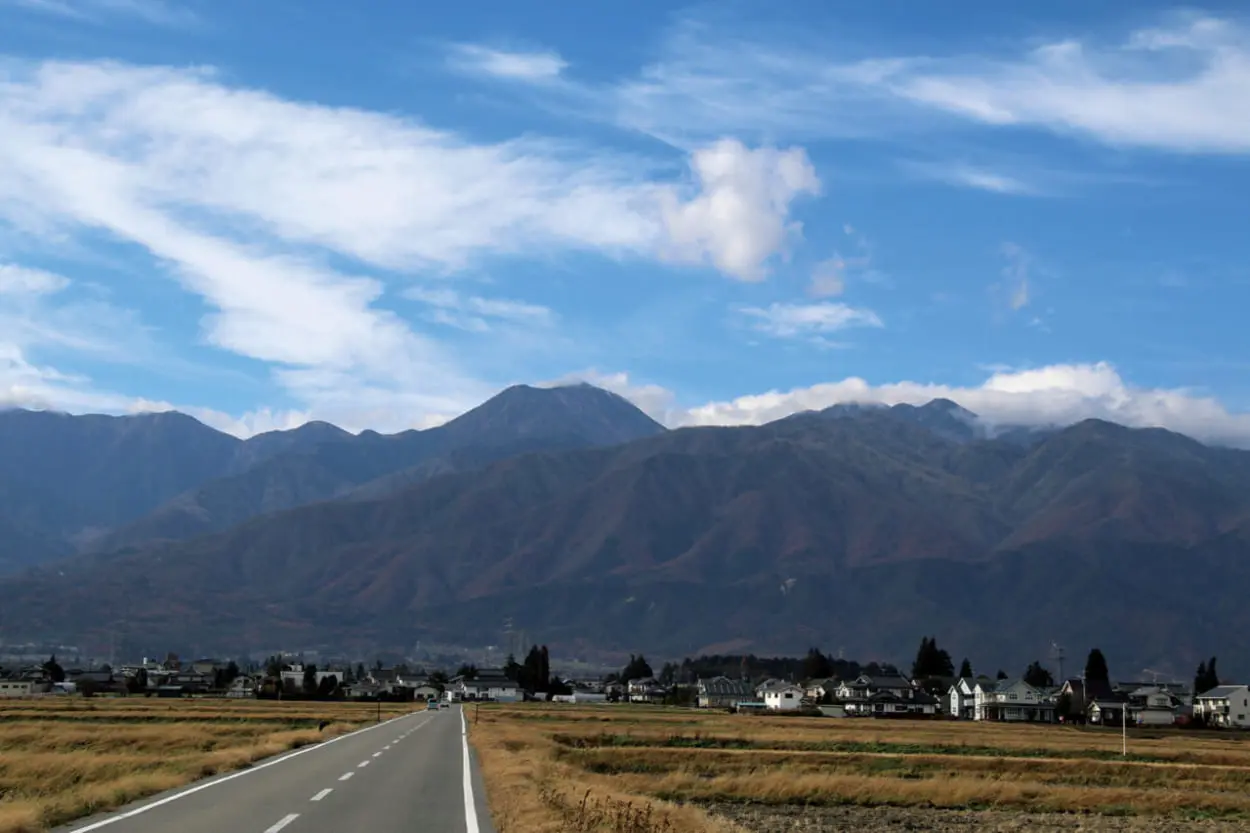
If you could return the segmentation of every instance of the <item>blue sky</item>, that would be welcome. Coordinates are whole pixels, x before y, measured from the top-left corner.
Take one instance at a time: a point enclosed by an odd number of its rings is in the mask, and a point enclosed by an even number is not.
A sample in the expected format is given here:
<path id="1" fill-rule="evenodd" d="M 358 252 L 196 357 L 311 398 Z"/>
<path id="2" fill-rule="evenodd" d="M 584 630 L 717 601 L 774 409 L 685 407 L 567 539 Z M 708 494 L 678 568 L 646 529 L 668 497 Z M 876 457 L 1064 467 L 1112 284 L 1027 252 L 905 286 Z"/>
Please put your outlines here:
<path id="1" fill-rule="evenodd" d="M 1077 3 L 829 4 L 504 3 L 110 0 L 0 0 L 0 405 L 119 412 L 175 407 L 239 435 L 324 418 L 356 430 L 434 425 L 511 383 L 585 379 L 622 392 L 668 424 L 753 423 L 844 400 L 921 401 L 944 394 L 995 421 L 1063 422 L 1095 415 L 1250 446 L 1250 361 L 1240 323 L 1250 301 L 1250 22 L 1233 3 L 1195 8 Z"/>

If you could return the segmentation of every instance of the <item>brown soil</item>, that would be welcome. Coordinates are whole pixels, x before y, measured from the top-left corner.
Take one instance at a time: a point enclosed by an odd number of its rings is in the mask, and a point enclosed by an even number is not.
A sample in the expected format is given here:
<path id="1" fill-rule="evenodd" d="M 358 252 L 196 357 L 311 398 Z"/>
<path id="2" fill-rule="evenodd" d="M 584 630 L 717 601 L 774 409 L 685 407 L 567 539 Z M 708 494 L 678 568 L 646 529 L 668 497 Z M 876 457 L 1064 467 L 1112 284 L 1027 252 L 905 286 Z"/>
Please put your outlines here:
<path id="1" fill-rule="evenodd" d="M 884 833 L 888 831 L 929 831 L 936 833 L 971 833 L 983 831 L 1039 831 L 1043 833 L 1079 831 L 1132 831 L 1138 833 L 1178 833 L 1250 830 L 1250 824 L 1244 821 L 1192 820 L 1126 816 L 1116 817 L 1089 815 L 911 808 L 838 806 L 826 807 L 797 807 L 723 804 L 705 807 L 710 813 L 729 820 L 754 833 L 838 833 L 849 830 L 858 833 Z"/>

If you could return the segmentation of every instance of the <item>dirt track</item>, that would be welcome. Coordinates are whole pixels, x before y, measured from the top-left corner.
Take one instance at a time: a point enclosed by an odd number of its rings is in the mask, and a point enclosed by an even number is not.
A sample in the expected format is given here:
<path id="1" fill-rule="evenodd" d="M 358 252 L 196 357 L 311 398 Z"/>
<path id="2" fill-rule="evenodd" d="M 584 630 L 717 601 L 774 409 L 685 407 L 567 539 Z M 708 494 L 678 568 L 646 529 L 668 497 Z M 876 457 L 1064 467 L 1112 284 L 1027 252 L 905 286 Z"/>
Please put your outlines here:
<path id="1" fill-rule="evenodd" d="M 986 811 L 964 811 L 909 808 L 836 806 L 832 807 L 768 807 L 756 805 L 720 805 L 707 808 L 714 813 L 730 819 L 756 833 L 840 833 L 845 830 L 860 833 L 881 833 L 899 831 L 935 831 L 939 833 L 972 833 L 976 831 L 1040 831 L 1044 833 L 1076 831 L 1131 831 L 1135 833 L 1172 833 L 1239 831 L 1250 829 L 1246 822 L 1203 820 L 1178 820 L 1155 817 L 1120 817 Z"/>

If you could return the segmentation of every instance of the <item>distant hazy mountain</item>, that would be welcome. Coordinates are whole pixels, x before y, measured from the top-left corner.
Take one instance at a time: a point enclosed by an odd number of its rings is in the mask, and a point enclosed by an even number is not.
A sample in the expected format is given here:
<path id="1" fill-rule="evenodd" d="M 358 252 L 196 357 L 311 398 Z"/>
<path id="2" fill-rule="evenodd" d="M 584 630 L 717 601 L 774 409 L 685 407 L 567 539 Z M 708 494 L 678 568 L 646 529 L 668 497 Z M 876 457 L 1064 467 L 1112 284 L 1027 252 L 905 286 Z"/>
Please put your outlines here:
<path id="1" fill-rule="evenodd" d="M 378 494 L 444 472 L 472 469 L 521 452 L 608 445 L 652 435 L 665 430 L 623 398 L 586 384 L 556 388 L 513 387 L 441 427 L 387 436 L 368 431 L 356 437 L 330 424 L 313 422 L 291 431 L 269 432 L 242 442 L 179 414 L 103 417 L 13 411 L 0 414 L 0 471 L 21 472 L 17 481 L 30 491 L 18 510 L 42 513 L 51 524 L 29 526 L 34 539 L 8 544 L 8 564 L 35 563 L 54 553 L 67 553 L 76 549 L 102 551 L 164 539 L 181 539 L 220 530 L 263 514 L 341 496 L 368 484 L 366 494 Z M 10 509 L 0 507 L 0 521 L 14 517 Z"/>
<path id="2" fill-rule="evenodd" d="M 845 646 L 858 656 L 905 660 L 921 635 L 939 635 L 950 650 L 989 662 L 1020 663 L 1043 656 L 1054 638 L 1072 647 L 1100 645 L 1113 661 L 1191 665 L 1200 657 L 1250 652 L 1250 471 L 1250 453 L 1208 447 L 1164 430 L 1136 430 L 1092 420 L 1025 441 L 964 436 L 967 413 L 940 402 L 922 408 L 807 414 L 760 427 L 682 429 L 607 447 L 529 453 L 466 471 L 453 471 L 368 500 L 361 496 L 270 514 L 210 537 L 74 559 L 0 583 L 0 626 L 70 636 L 99 631 L 101 620 L 123 618 L 131 638 L 214 639 L 222 646 L 341 645 L 357 639 L 404 646 L 421 637 L 477 645 L 497 642 L 504 619 L 555 646 L 687 653 L 729 642 L 759 651 Z M 524 389 L 505 395 L 467 424 L 519 427 L 535 421 L 511 416 L 514 404 L 543 393 Z M 137 611 L 129 600 L 138 592 L 150 602 Z"/>

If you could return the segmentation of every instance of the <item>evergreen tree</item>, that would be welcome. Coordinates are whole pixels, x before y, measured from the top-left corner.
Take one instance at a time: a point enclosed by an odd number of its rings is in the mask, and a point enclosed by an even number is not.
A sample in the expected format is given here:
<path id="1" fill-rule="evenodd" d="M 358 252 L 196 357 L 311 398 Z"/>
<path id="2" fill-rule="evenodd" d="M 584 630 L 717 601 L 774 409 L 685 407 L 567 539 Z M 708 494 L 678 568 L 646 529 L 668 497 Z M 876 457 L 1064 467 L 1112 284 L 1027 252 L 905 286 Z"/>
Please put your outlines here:
<path id="1" fill-rule="evenodd" d="M 361 662 L 357 662 L 355 670 L 355 676 L 357 681 L 362 681 L 368 676 L 364 664 Z"/>
<path id="2" fill-rule="evenodd" d="M 317 668 L 315 664 L 309 664 L 304 667 L 303 676 L 303 689 L 305 694 L 309 696 L 315 695 L 318 689 L 317 678 Z"/>
<path id="3" fill-rule="evenodd" d="M 817 648 L 813 647 L 809 649 L 803 663 L 803 677 L 808 680 L 829 678 L 834 673 L 830 660 Z"/>
<path id="4" fill-rule="evenodd" d="M 973 678 L 973 673 L 972 668 L 968 659 L 964 658 L 961 663 L 958 675 L 961 678 Z"/>
<path id="5" fill-rule="evenodd" d="M 1005 680 L 1009 678 L 1005 671 L 1000 669 L 997 673 L 996 678 L 998 680 Z"/>
<path id="6" fill-rule="evenodd" d="M 1207 692 L 1216 687 L 1220 684 L 1216 667 L 1216 658 L 1212 657 L 1209 662 L 1204 662 L 1200 664 L 1197 670 L 1194 682 L 1194 695 L 1197 696 Z"/>
<path id="7" fill-rule="evenodd" d="M 621 673 L 620 678 L 621 682 L 627 683 L 633 680 L 649 678 L 654 676 L 651 666 L 648 664 L 643 655 L 639 655 L 635 656 L 631 654 L 630 662 Z"/>
<path id="8" fill-rule="evenodd" d="M 55 683 L 61 683 L 65 681 L 66 677 L 65 671 L 57 661 L 55 654 L 53 654 L 48 661 L 43 664 L 42 669 L 51 681 Z"/>
<path id="9" fill-rule="evenodd" d="M 1110 680 L 1107 662 L 1100 649 L 1094 648 L 1089 653 L 1085 667 L 1084 675 L 1086 686 L 1092 683 L 1100 683 L 1109 684 Z"/>
<path id="10" fill-rule="evenodd" d="M 538 686 L 537 691 L 546 692 L 550 689 L 551 674 L 550 670 L 549 653 L 547 646 L 543 645 L 540 650 L 540 658 Z"/>
<path id="11" fill-rule="evenodd" d="M 912 675 L 914 679 L 922 679 L 930 677 L 948 677 L 953 676 L 954 672 L 953 662 L 948 652 L 939 648 L 934 637 L 923 637 L 912 668 Z"/>
<path id="12" fill-rule="evenodd" d="M 1026 683 L 1036 688 L 1048 688 L 1054 686 L 1054 678 L 1050 671 L 1041 665 L 1039 661 L 1034 661 L 1029 665 L 1024 674 L 1023 679 Z"/>

